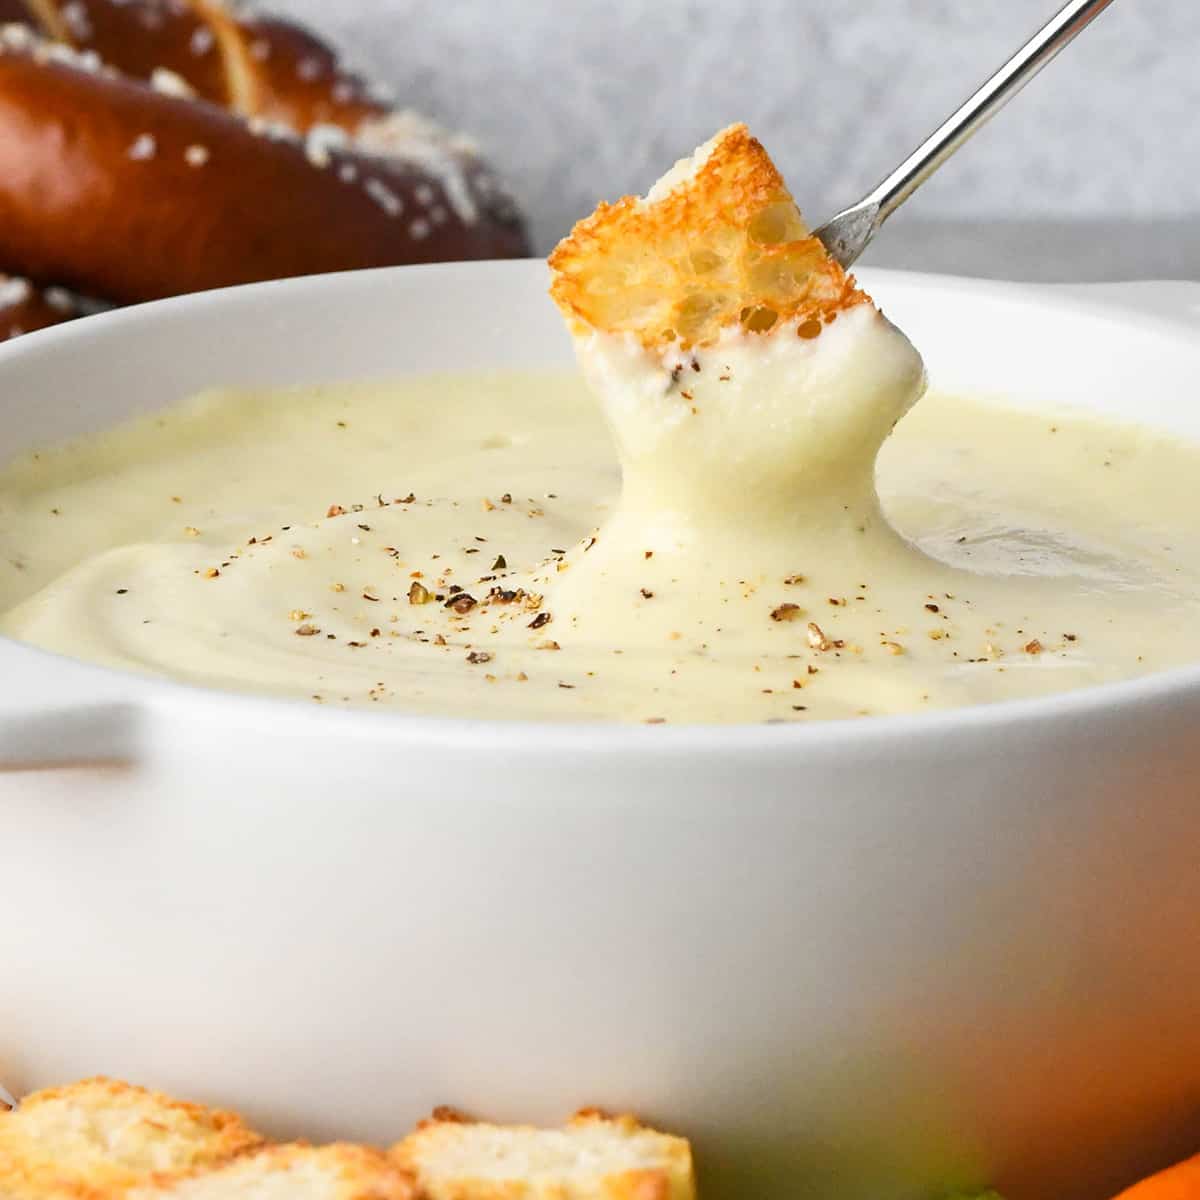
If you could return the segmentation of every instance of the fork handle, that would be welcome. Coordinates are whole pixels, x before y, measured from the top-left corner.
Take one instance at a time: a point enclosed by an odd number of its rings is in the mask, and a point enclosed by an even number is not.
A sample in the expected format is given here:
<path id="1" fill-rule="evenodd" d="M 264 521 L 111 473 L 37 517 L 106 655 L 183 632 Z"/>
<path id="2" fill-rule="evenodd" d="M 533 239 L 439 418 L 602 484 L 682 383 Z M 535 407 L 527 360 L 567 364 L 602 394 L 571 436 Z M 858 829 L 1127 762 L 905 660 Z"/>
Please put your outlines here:
<path id="1" fill-rule="evenodd" d="M 892 172 L 865 197 L 862 206 L 878 204 L 877 227 L 893 212 L 961 146 L 1085 28 L 1111 4 L 1114 0 L 1071 0 L 1059 12 Z"/>

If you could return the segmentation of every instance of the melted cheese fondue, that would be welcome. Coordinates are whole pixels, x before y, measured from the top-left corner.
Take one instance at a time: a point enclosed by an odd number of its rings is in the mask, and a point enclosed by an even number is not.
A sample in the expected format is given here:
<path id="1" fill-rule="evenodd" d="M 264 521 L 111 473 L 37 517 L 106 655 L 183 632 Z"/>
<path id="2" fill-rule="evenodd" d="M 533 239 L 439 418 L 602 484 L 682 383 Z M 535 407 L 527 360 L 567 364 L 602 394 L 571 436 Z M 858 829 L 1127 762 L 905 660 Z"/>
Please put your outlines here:
<path id="1" fill-rule="evenodd" d="M 76 446 L 43 452 L 0 471 L 0 632 L 87 660 L 216 686 L 267 691 L 320 703 L 456 716 L 685 722 L 807 721 L 934 709 L 1078 688 L 1200 658 L 1200 526 L 1176 503 L 1200 474 L 1200 448 L 1076 415 L 1041 416 L 947 395 L 926 398 L 922 359 L 811 234 L 765 149 L 740 124 L 721 131 L 640 198 L 599 206 L 551 254 L 552 295 L 566 318 L 594 403 L 573 374 L 453 376 L 272 395 L 216 393 Z"/>
<path id="2" fill-rule="evenodd" d="M 1200 527 L 1178 503 L 1200 473 L 1200 448 L 1075 414 L 1034 414 L 962 397 L 931 394 L 903 418 L 874 466 L 878 445 L 920 389 L 920 364 L 905 341 L 867 305 L 828 326 L 815 345 L 794 337 L 776 357 L 748 356 L 735 336 L 681 361 L 684 369 L 657 389 L 640 371 L 637 350 L 613 341 L 580 348 L 586 371 L 605 399 L 607 424 L 575 374 L 454 375 L 277 394 L 215 393 L 81 443 L 27 457 L 0 471 L 0 632 L 91 661 L 222 687 L 271 692 L 314 702 L 466 717 L 650 721 L 799 721 L 924 710 L 1053 692 L 1131 676 L 1200 658 Z"/>

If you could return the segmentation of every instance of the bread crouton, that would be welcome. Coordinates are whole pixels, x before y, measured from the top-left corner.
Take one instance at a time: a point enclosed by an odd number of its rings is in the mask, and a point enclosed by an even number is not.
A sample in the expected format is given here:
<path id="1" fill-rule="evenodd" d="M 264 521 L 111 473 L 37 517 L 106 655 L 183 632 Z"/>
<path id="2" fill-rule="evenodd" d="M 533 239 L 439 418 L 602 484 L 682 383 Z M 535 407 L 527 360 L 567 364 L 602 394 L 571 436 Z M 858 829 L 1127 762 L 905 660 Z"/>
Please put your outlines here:
<path id="1" fill-rule="evenodd" d="M 563 1129 L 541 1129 L 525 1126 L 501 1126 L 442 1116 L 425 1122 L 393 1149 L 394 1158 L 416 1178 L 419 1200 L 694 1200 L 695 1186 L 690 1147 L 687 1140 L 657 1133 L 628 1116 L 610 1118 L 592 1112 L 580 1114 Z"/>
<path id="2" fill-rule="evenodd" d="M 409 1174 L 385 1153 L 362 1146 L 337 1144 L 315 1148 L 299 1144 L 276 1146 L 250 1153 L 216 1168 L 154 1181 L 127 1192 L 126 1200 L 416 1200 L 416 1193 Z"/>
<path id="3" fill-rule="evenodd" d="M 743 124 L 727 127 L 661 178 L 644 198 L 627 196 L 614 204 L 601 203 L 592 215 L 580 221 L 551 254 L 552 294 L 574 332 L 632 333 L 647 349 L 678 345 L 682 350 L 713 343 L 723 329 L 738 325 L 761 334 L 786 324 L 810 338 L 839 311 L 870 300 L 810 232 L 773 162 Z"/>
<path id="4" fill-rule="evenodd" d="M 167 1175 L 222 1162 L 261 1144 L 262 1139 L 233 1114 L 176 1101 L 163 1095 L 107 1079 L 91 1079 L 67 1087 L 34 1093 L 11 1111 L 0 1111 L 0 1196 L 5 1200 L 114 1200 L 155 1173 Z"/>

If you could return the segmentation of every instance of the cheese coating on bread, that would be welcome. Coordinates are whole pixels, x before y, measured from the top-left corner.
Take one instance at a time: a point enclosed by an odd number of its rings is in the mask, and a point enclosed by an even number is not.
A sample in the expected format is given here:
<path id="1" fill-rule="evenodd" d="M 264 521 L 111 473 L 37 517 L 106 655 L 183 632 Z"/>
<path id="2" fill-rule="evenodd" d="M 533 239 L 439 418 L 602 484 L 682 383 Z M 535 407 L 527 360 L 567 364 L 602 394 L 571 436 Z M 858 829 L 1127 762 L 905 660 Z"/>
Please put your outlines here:
<path id="1" fill-rule="evenodd" d="M 580 221 L 549 257 L 553 275 L 551 293 L 575 332 L 632 333 L 646 348 L 690 348 L 714 343 L 723 329 L 738 326 L 760 334 L 788 325 L 807 327 L 803 336 L 811 336 L 838 311 L 870 301 L 811 233 L 772 160 L 743 124 L 728 127 L 662 177 L 645 198 L 628 196 L 613 204 L 601 203 L 592 215 Z"/>

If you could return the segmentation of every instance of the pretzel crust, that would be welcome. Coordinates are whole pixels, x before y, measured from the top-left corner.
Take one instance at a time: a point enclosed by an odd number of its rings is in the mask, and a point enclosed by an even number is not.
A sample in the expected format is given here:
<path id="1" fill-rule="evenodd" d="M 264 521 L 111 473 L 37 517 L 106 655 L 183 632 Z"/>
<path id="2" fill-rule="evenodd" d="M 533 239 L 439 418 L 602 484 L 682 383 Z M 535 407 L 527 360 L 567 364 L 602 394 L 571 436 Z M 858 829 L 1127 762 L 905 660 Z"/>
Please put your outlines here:
<path id="1" fill-rule="evenodd" d="M 79 314 L 74 298 L 59 289 L 40 289 L 21 277 L 12 277 L 0 274 L 0 342 L 72 319 Z"/>
<path id="2" fill-rule="evenodd" d="M 82 66 L 42 42 L 7 47 L 0 38 L 0 265 L 40 283 L 55 283 L 84 294 L 125 304 L 217 287 L 314 273 L 434 261 L 513 257 L 525 252 L 524 232 L 514 210 L 502 208 L 485 163 L 447 147 L 445 178 L 434 174 L 421 159 L 363 152 L 354 141 L 328 146 L 270 132 L 255 133 L 247 122 L 214 105 L 165 94 L 101 67 Z M 455 185 L 476 203 L 475 220 L 454 205 Z"/>
<path id="3" fill-rule="evenodd" d="M 496 176 L 470 143 L 394 105 L 342 64 L 331 46 L 290 21 L 245 12 L 216 0 L 0 0 L 0 270 L 109 302 L 126 303 L 260 280 L 381 266 L 523 256 L 529 249 L 519 211 Z M 24 302 L 17 313 L 8 288 L 0 340 L 62 317 Z"/>
<path id="4" fill-rule="evenodd" d="M 263 14 L 239 12 L 219 0 L 0 0 L 0 24 L 13 21 L 82 53 L 96 53 L 104 63 L 134 80 L 149 81 L 157 72 L 170 72 L 199 99 L 225 107 L 237 114 L 282 124 L 303 134 L 318 124 L 335 125 L 353 134 L 366 120 L 386 117 L 392 108 L 357 75 L 344 69 L 335 50 L 297 23 Z"/>
<path id="5" fill-rule="evenodd" d="M 826 323 L 840 311 L 871 301 L 811 234 L 775 165 L 744 124 L 735 124 L 721 131 L 689 160 L 683 160 L 643 198 L 627 196 L 613 204 L 601 203 L 593 214 L 581 220 L 551 254 L 552 295 L 575 332 L 632 333 L 648 349 L 701 347 L 715 342 L 723 330 L 738 325 L 758 334 L 793 323 L 812 337 L 811 322 Z"/>

